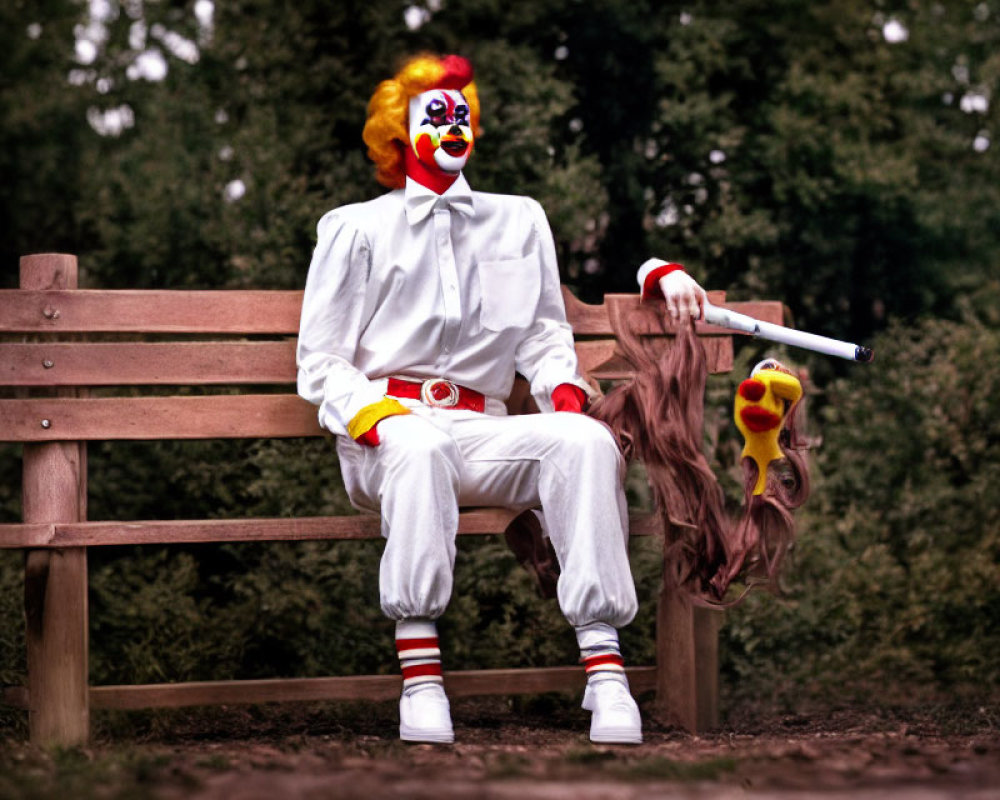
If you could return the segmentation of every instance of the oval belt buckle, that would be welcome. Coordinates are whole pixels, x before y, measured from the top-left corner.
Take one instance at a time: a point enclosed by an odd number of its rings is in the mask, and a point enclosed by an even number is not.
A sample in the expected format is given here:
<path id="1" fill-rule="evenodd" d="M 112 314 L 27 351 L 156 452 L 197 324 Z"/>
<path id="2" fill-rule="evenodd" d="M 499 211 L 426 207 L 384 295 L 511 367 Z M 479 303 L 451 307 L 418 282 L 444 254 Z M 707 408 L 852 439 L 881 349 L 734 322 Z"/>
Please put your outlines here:
<path id="1" fill-rule="evenodd" d="M 421 401 L 430 406 L 446 408 L 456 406 L 459 401 L 459 391 L 457 385 L 452 382 L 442 378 L 424 380 L 421 386 L 420 395 Z M 447 393 L 442 395 L 441 388 L 446 389 Z"/>

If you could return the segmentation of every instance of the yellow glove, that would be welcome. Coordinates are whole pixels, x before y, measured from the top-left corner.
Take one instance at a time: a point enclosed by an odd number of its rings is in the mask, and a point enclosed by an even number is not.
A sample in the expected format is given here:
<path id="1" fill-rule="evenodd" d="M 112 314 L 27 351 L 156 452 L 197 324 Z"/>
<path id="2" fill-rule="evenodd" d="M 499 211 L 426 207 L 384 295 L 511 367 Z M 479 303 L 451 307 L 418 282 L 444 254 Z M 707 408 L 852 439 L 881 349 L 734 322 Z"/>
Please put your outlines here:
<path id="1" fill-rule="evenodd" d="M 364 407 L 351 419 L 347 426 L 348 434 L 358 442 L 368 446 L 376 446 L 380 443 L 376 427 L 381 420 L 389 416 L 407 414 L 411 412 L 397 400 L 391 397 L 386 397 L 382 400 Z"/>

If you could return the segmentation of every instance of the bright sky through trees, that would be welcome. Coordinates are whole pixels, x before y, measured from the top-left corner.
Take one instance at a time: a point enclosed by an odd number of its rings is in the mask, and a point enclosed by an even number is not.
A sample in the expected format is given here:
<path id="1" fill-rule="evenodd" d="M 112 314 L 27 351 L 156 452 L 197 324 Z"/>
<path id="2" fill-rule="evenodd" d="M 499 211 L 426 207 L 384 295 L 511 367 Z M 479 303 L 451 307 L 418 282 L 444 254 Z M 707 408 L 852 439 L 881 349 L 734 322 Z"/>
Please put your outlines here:
<path id="1" fill-rule="evenodd" d="M 74 29 L 75 41 L 74 56 L 79 67 L 70 71 L 68 78 L 71 84 L 79 86 L 93 84 L 102 95 L 108 93 L 123 76 L 119 74 L 107 74 L 107 67 L 98 63 L 109 40 L 112 26 L 120 23 L 122 13 L 130 21 L 127 40 L 130 50 L 123 59 L 111 59 L 112 66 L 124 66 L 124 79 L 131 81 L 143 80 L 154 82 L 162 81 L 168 75 L 170 56 L 191 65 L 197 63 L 200 57 L 199 45 L 204 46 L 211 42 L 214 26 L 215 4 L 210 0 L 197 0 L 193 7 L 197 33 L 197 42 L 160 23 L 148 24 L 144 0 L 88 0 L 80 21 Z M 134 111 L 126 104 L 102 108 L 93 106 L 88 109 L 87 122 L 101 135 L 117 136 L 135 125 Z M 34 38 L 41 34 L 41 26 L 29 26 L 28 35 Z"/>

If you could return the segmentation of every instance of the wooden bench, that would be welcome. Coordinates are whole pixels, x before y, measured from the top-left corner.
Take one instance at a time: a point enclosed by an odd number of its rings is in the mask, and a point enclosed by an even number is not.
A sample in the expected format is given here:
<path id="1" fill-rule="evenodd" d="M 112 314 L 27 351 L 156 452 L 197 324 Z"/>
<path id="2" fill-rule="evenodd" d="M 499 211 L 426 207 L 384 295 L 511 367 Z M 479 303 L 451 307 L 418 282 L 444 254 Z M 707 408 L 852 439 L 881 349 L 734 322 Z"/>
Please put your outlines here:
<path id="1" fill-rule="evenodd" d="M 129 709 L 196 705 L 351 699 L 386 700 L 399 696 L 401 678 L 391 675 L 90 687 L 88 677 L 87 548 L 106 545 L 379 538 L 379 520 L 371 515 L 302 518 L 157 521 L 87 520 L 87 445 L 88 441 L 329 436 L 317 426 L 315 408 L 295 395 L 295 344 L 302 294 L 292 291 L 80 290 L 75 255 L 48 254 L 23 257 L 20 266 L 20 290 L 0 290 L 0 441 L 23 443 L 23 523 L 0 525 L 0 547 L 26 550 L 25 586 L 27 686 L 4 688 L 2 701 L 28 710 L 31 741 L 70 746 L 88 741 L 90 709 Z M 631 667 L 628 674 L 635 693 L 655 690 L 658 715 L 693 732 L 715 724 L 717 713 L 717 617 L 661 590 L 657 610 L 656 665 Z M 610 303 L 636 304 L 636 295 L 609 295 L 602 306 L 587 305 L 564 292 L 584 374 L 599 381 L 626 378 L 629 372 L 617 356 L 607 308 Z M 446 672 L 446 685 L 451 696 L 536 693 L 583 688 L 583 669 L 577 666 Z M 514 515 L 509 509 L 464 509 L 458 532 L 462 535 L 502 534 Z M 732 338 L 722 330 L 700 326 L 712 372 L 726 372 L 732 367 Z M 736 309 L 780 324 L 781 303 L 732 304 Z M 285 392 L 231 394 L 233 386 L 283 385 Z M 632 535 L 654 534 L 655 519 L 633 518 Z M 191 396 L 184 388 L 220 386 L 230 393 Z M 115 396 L 94 387 L 146 387 Z M 712 303 L 723 304 L 723 293 L 711 293 Z"/>

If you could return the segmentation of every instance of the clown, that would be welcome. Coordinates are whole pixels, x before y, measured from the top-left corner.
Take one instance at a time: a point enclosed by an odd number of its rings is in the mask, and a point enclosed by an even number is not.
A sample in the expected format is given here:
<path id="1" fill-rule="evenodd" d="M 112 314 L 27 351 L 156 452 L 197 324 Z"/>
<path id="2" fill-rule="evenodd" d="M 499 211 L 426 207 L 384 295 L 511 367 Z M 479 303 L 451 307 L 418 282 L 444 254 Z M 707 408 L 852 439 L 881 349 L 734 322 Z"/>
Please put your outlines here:
<path id="1" fill-rule="evenodd" d="M 624 462 L 612 434 L 600 423 L 580 413 L 591 389 L 578 373 L 572 333 L 565 317 L 552 236 L 543 209 L 530 198 L 473 192 L 462 173 L 479 134 L 479 104 L 470 63 L 461 57 L 421 56 L 407 63 L 395 77 L 380 84 L 372 97 L 363 136 L 381 183 L 391 191 L 373 200 L 335 209 L 322 217 L 304 296 L 297 355 L 299 393 L 317 406 L 320 425 L 335 434 L 346 490 L 357 509 L 379 513 L 386 543 L 380 567 L 380 601 L 383 612 L 392 619 L 403 678 L 399 736 L 409 742 L 453 742 L 449 702 L 444 692 L 436 620 L 445 610 L 451 594 L 459 505 L 542 508 L 561 569 L 557 592 L 560 607 L 575 631 L 587 677 L 583 706 L 592 712 L 590 736 L 596 742 L 640 743 L 641 717 L 628 688 L 617 629 L 633 620 L 638 605 L 627 555 L 627 510 L 622 484 Z M 505 404 L 517 372 L 527 378 L 542 415 L 507 416 Z"/>
<path id="2" fill-rule="evenodd" d="M 471 153 L 473 141 L 473 136 L 470 124 L 470 107 L 464 96 L 456 90 L 437 89 L 424 92 L 409 101 L 409 135 L 413 153 L 416 157 L 416 162 L 411 158 L 407 168 L 408 174 L 419 175 L 421 182 L 439 183 L 443 185 L 463 169 Z"/>

